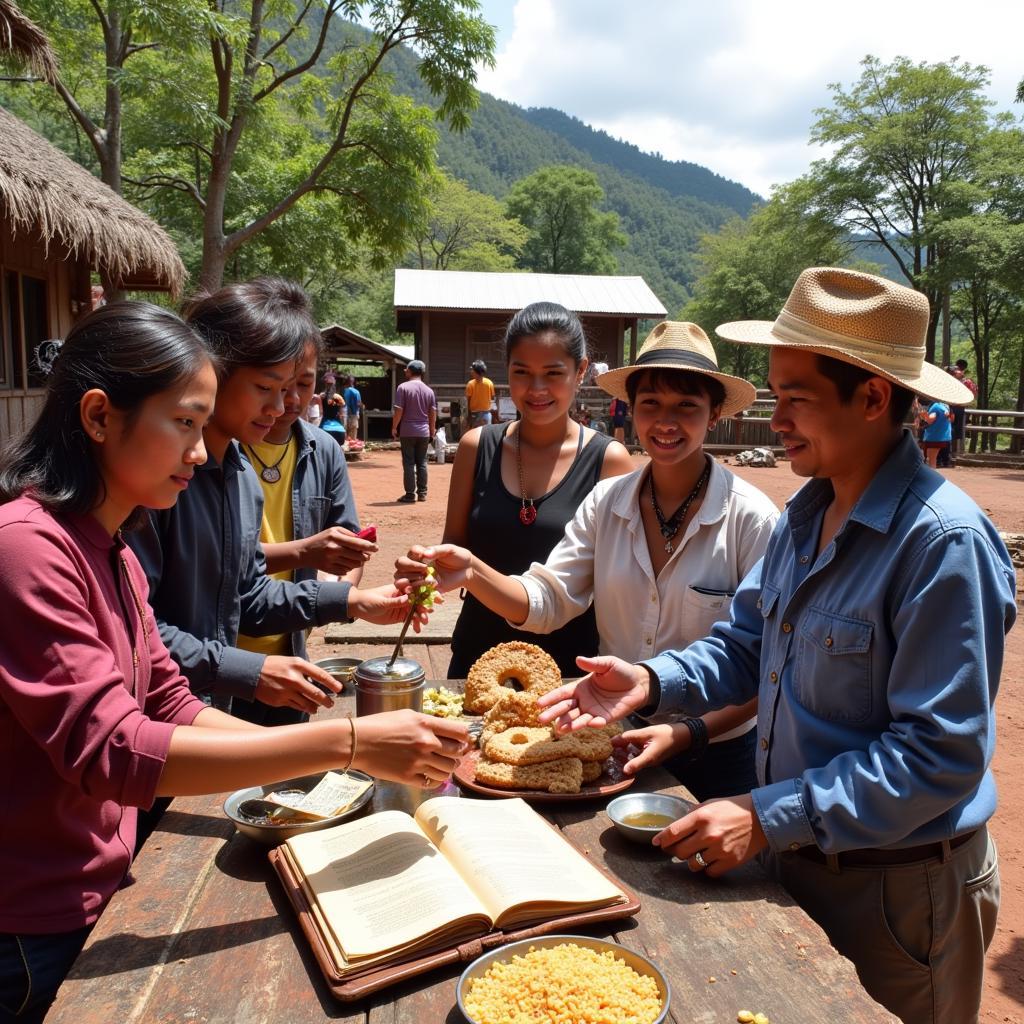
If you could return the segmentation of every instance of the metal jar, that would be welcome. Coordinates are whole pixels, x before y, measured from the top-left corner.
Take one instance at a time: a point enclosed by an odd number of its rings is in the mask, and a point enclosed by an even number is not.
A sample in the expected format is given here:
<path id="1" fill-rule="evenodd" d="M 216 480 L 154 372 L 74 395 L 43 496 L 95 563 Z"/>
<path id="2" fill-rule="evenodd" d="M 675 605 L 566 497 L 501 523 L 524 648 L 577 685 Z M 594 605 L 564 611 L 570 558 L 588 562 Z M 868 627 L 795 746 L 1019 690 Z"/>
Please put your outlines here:
<path id="1" fill-rule="evenodd" d="M 399 657 L 389 666 L 389 657 L 381 656 L 364 661 L 356 667 L 353 678 L 356 694 L 356 717 L 409 708 L 418 712 L 422 710 L 422 699 L 425 677 L 424 669 L 417 661 L 404 657 Z"/>

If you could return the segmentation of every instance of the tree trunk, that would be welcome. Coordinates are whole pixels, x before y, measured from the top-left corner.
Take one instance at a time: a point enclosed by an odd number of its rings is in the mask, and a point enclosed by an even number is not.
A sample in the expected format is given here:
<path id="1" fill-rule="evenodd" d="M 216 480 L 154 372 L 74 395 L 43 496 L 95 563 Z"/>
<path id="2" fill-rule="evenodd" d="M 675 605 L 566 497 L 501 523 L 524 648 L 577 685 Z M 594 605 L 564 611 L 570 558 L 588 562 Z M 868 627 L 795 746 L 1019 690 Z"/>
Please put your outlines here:
<path id="1" fill-rule="evenodd" d="M 1015 409 L 1019 412 L 1024 412 L 1024 342 L 1022 342 L 1021 347 L 1019 374 L 1018 394 Z M 1018 455 L 1024 448 L 1024 438 L 1019 435 L 1012 435 L 1011 451 Z M 1018 427 L 1024 424 L 1024 420 L 1014 420 L 1013 426 Z"/>

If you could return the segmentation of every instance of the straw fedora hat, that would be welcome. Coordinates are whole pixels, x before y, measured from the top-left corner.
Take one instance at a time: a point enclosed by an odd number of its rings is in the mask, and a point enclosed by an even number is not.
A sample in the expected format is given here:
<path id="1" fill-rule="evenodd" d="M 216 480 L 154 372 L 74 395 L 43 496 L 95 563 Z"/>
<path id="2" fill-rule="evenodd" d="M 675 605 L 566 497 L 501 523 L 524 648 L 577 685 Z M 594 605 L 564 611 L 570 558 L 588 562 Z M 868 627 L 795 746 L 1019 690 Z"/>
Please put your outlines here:
<path id="1" fill-rule="evenodd" d="M 822 267 L 803 270 L 776 321 L 738 321 L 724 324 L 715 329 L 720 338 L 738 343 L 767 345 L 813 352 L 861 367 L 933 400 L 964 406 L 974 400 L 971 391 L 954 377 L 925 361 L 925 342 L 929 319 L 929 304 L 924 294 L 881 277 L 842 268 Z"/>
<path id="2" fill-rule="evenodd" d="M 751 405 L 756 397 L 756 388 L 746 380 L 719 371 L 716 354 L 708 337 L 698 325 L 688 322 L 663 321 L 655 326 L 643 343 L 635 361 L 632 365 L 607 371 L 596 378 L 596 383 L 609 394 L 625 401 L 629 401 L 626 383 L 631 375 L 645 370 L 657 368 L 687 371 L 711 377 L 720 382 L 726 391 L 721 413 L 722 417 L 732 416 Z"/>

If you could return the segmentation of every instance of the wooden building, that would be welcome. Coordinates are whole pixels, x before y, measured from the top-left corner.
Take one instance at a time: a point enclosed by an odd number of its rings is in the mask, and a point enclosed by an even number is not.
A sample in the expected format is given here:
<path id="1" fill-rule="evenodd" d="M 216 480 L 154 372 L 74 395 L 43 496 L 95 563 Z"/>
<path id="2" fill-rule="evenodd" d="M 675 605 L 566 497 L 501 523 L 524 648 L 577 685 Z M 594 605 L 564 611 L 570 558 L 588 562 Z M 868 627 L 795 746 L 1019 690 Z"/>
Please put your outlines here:
<path id="1" fill-rule="evenodd" d="M 503 273 L 396 269 L 394 297 L 398 331 L 414 335 L 416 356 L 426 362 L 428 382 L 433 386 L 464 384 L 470 375 L 470 362 L 482 358 L 488 366 L 488 376 L 498 385 L 508 382 L 500 345 L 508 321 L 515 312 L 534 301 L 553 301 L 577 312 L 583 324 L 592 358 L 600 356 L 613 368 L 633 360 L 637 349 L 637 322 L 642 319 L 664 319 L 666 310 L 641 277 Z"/>
<path id="2" fill-rule="evenodd" d="M 115 288 L 178 293 L 184 283 L 185 269 L 170 237 L 158 225 L 4 109 L 0 107 L 0 441 L 30 423 L 42 405 L 44 380 L 34 364 L 35 347 L 46 339 L 64 337 L 75 321 L 92 308 L 91 275 L 96 270 Z M 52 75 L 53 59 L 43 34 L 6 0 L 0 0 L 0 56 L 25 62 L 44 78 Z"/>

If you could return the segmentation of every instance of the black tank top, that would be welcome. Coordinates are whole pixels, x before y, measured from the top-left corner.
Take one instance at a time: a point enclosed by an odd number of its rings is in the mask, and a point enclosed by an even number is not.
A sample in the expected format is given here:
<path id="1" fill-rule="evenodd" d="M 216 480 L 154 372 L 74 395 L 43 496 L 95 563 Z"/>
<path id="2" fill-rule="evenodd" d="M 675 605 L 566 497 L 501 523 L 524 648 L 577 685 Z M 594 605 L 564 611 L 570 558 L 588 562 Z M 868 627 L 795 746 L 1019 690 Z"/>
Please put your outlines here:
<path id="1" fill-rule="evenodd" d="M 481 559 L 505 575 L 525 572 L 533 561 L 544 563 L 582 502 L 600 479 L 604 456 L 611 438 L 596 432 L 584 446 L 582 429 L 575 459 L 561 482 L 545 495 L 534 500 L 538 518 L 528 527 L 520 523 L 521 498 L 508 492 L 501 477 L 501 446 L 510 424 L 483 426 L 477 454 L 472 505 L 468 522 L 467 547 Z M 581 674 L 574 661 L 577 655 L 597 655 L 598 636 L 593 607 L 550 634 L 527 633 L 513 628 L 471 596 L 467 595 L 454 631 L 448 678 L 464 678 L 475 660 L 493 645 L 512 640 L 523 640 L 537 644 L 555 659 L 563 675 L 573 677 Z"/>

